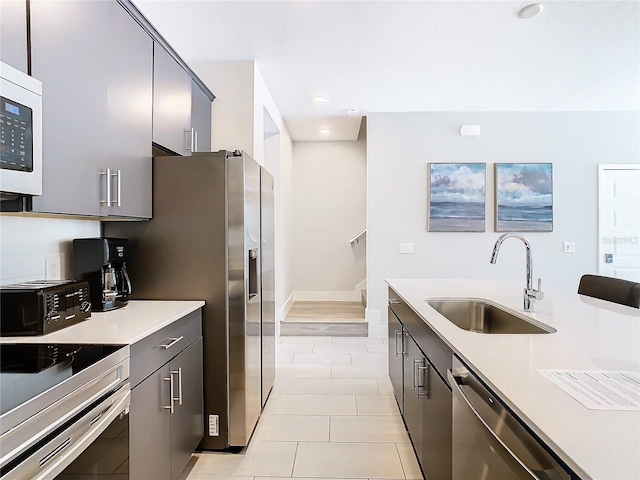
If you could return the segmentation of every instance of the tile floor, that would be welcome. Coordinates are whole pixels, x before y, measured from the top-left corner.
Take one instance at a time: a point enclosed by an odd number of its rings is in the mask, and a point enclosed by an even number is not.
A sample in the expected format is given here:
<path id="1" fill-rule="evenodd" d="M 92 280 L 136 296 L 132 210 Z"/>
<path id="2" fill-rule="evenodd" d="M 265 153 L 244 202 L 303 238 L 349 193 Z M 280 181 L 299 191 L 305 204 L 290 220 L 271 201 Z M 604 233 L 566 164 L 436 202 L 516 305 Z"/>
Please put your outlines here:
<path id="1" fill-rule="evenodd" d="M 240 454 L 210 452 L 194 454 L 186 480 L 282 480 L 359 479 L 380 480 L 423 479 L 392 393 L 387 371 L 387 339 L 360 337 L 305 337 L 289 336 L 276 339 L 276 382 L 248 448 Z"/>

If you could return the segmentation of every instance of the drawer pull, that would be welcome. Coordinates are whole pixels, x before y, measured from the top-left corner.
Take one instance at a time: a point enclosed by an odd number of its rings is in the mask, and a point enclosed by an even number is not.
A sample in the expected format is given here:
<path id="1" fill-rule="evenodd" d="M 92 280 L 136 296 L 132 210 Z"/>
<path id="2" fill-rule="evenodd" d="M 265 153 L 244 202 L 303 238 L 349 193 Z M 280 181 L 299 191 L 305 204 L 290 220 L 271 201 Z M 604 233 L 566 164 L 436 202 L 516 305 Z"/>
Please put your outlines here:
<path id="1" fill-rule="evenodd" d="M 175 337 L 168 339 L 171 341 L 167 344 L 162 344 L 159 346 L 165 349 L 165 350 L 170 348 L 176 344 L 184 338 L 184 336 L 179 336 L 181 337 Z"/>

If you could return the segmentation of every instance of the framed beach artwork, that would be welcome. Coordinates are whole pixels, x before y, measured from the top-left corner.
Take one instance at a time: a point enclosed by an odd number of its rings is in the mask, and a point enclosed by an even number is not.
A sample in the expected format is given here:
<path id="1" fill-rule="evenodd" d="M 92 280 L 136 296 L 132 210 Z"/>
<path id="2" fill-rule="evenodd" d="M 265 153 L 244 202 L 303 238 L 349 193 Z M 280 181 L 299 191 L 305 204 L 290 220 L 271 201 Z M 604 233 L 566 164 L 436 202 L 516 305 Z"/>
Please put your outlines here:
<path id="1" fill-rule="evenodd" d="M 429 163 L 428 217 L 427 224 L 427 230 L 431 232 L 485 232 L 485 203 L 486 163 Z"/>
<path id="2" fill-rule="evenodd" d="M 495 163 L 496 204 L 495 227 L 496 232 L 517 231 L 528 231 L 551 232 L 553 228 L 553 198 L 552 163 Z"/>

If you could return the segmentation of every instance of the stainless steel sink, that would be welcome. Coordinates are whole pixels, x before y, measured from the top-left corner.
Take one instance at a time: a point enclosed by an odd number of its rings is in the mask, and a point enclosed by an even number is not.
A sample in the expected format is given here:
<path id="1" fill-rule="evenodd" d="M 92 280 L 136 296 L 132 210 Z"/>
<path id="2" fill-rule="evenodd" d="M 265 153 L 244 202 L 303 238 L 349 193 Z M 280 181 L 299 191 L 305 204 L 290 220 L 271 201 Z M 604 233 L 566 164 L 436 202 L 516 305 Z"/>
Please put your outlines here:
<path id="1" fill-rule="evenodd" d="M 468 298 L 440 298 L 436 299 L 427 299 L 426 302 L 433 308 L 455 325 L 460 328 L 471 332 L 487 334 L 540 334 L 557 332 L 554 328 L 505 308 L 488 300 Z"/>

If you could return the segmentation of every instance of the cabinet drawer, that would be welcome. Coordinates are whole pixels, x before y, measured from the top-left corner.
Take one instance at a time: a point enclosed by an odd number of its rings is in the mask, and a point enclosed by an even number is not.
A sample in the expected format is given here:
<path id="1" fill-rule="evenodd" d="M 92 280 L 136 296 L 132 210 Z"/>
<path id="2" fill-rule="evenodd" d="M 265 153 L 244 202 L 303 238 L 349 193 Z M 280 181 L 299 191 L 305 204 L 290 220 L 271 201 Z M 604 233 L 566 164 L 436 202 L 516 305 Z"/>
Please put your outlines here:
<path id="1" fill-rule="evenodd" d="M 169 361 L 197 339 L 202 336 L 202 323 L 201 308 L 141 340 L 130 346 L 130 383 L 132 389 L 143 380 L 164 364 Z"/>

